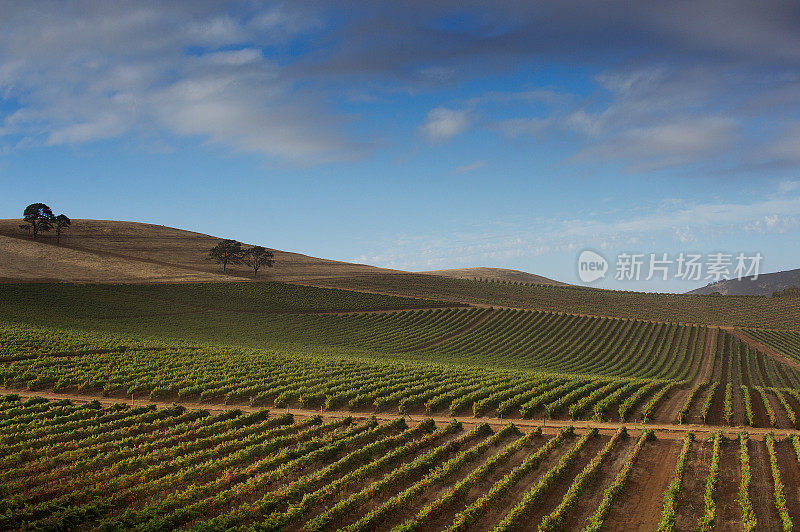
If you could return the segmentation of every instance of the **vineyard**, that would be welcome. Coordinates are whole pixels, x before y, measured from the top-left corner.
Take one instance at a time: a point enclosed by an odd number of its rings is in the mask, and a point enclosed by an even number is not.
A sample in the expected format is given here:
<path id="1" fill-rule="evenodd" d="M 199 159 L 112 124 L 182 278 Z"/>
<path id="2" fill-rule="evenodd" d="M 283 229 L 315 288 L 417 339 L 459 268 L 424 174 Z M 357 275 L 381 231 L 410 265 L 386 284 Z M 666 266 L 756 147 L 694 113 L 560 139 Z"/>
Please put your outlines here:
<path id="1" fill-rule="evenodd" d="M 447 278 L 426 275 L 402 274 L 364 275 L 356 277 L 341 277 L 313 281 L 317 286 L 395 294 L 402 296 L 569 313 L 619 317 L 659 321 L 670 321 L 725 326 L 782 329 L 800 329 L 800 300 L 796 298 L 774 298 L 758 296 L 727 296 L 648 293 L 595 289 L 586 287 L 504 283 Z"/>
<path id="2" fill-rule="evenodd" d="M 170 315 L 94 317 L 104 306 L 91 306 L 91 297 L 66 315 L 72 326 L 65 327 L 60 319 L 52 319 L 55 326 L 37 327 L 10 322 L 0 327 L 0 378 L 7 389 L 171 401 L 263 407 L 499 417 L 534 419 L 634 420 L 784 428 L 796 427 L 800 411 L 800 375 L 797 368 L 769 356 L 725 330 L 707 326 L 576 315 L 540 311 L 460 307 L 358 312 L 363 302 L 358 295 L 338 312 L 301 312 L 315 306 L 301 297 L 292 313 L 277 312 L 288 304 L 296 287 L 265 282 L 265 295 L 246 288 L 240 302 L 233 295 L 240 287 L 184 290 L 187 285 L 167 289 L 160 301 L 170 305 L 170 290 L 187 295 L 185 304 L 207 303 L 221 294 L 234 300 L 231 313 L 211 310 L 180 312 Z M 86 290 L 132 310 L 130 297 L 153 299 L 142 294 L 157 288 L 122 286 L 119 298 L 109 296 L 107 289 L 94 285 Z M 55 294 L 66 303 L 80 296 L 80 287 L 70 286 Z M 20 298 L 30 290 L 36 285 L 11 285 L 10 294 Z M 375 295 L 369 304 L 380 307 L 403 302 Z M 253 313 L 254 301 L 280 301 L 276 309 L 268 305 Z M 204 340 L 200 342 L 172 338 L 169 329 Z M 317 304 L 318 308 L 343 296 L 338 290 Z M 791 338 L 791 331 L 780 331 L 780 338 Z M 258 347 L 245 347 L 247 337 Z M 325 289 L 309 289 L 312 295 Z M 11 308 L 13 297 L 4 301 Z M 161 312 L 156 304 L 149 311 Z"/>
<path id="3" fill-rule="evenodd" d="M 746 333 L 753 338 L 776 350 L 782 354 L 796 361 L 800 362 L 800 331 L 790 331 L 760 330 L 747 330 Z"/>
<path id="4" fill-rule="evenodd" d="M 284 355 L 273 352 L 193 345 L 180 346 L 156 343 L 133 345 L 108 340 L 95 345 L 93 336 L 65 335 L 65 340 L 82 349 L 71 351 L 53 341 L 59 337 L 48 330 L 11 326 L 0 330 L 5 349 L 0 374 L 6 387 L 34 391 L 46 389 L 61 393 L 101 394 L 109 397 L 211 402 L 258 406 L 387 411 L 402 413 L 436 413 L 504 416 L 585 418 L 598 420 L 653 416 L 665 392 L 677 385 L 674 381 L 638 379 L 495 369 L 428 363 L 393 363 L 386 360 L 375 362 L 360 358 L 324 357 L 296 353 Z M 50 353 L 43 353 L 45 347 L 58 350 Z"/>
<path id="5" fill-rule="evenodd" d="M 79 285 L 62 283 L 0 284 L 0 311 L 20 317 L 40 312 L 49 317 L 71 312 L 89 318 L 115 318 L 153 316 L 208 311 L 267 314 L 309 312 L 334 312 L 464 306 L 458 303 L 373 294 L 272 282 L 253 283 L 209 283 L 149 285 Z"/>
<path id="6" fill-rule="evenodd" d="M 550 429 L 522 432 L 510 422 L 496 429 L 480 423 L 471 428 L 455 422 L 437 424 L 429 419 L 411 423 L 401 419 L 381 423 L 373 419 L 347 417 L 327 421 L 318 415 L 302 419 L 263 410 L 248 414 L 233 410 L 222 413 L 174 408 L 85 405 L 0 395 L 0 528 L 5 529 L 216 530 L 247 526 L 260 530 L 519 530 L 669 530 L 704 529 L 787 530 L 800 516 L 800 501 L 795 487 L 800 479 L 800 441 L 797 436 L 749 438 L 745 431 L 728 438 L 717 432 L 708 438 L 660 439 L 650 431 Z"/>
<path id="7" fill-rule="evenodd" d="M 0 529 L 167 530 L 521 530 L 789 530 L 800 517 L 800 336 L 792 330 L 718 328 L 715 324 L 596 316 L 588 314 L 457 305 L 439 300 L 415 299 L 268 283 L 232 284 L 228 286 L 185 285 L 155 286 L 0 285 L 0 437 Z"/>
<path id="8" fill-rule="evenodd" d="M 696 383 L 675 418 L 676 423 L 705 423 L 715 425 L 727 425 L 787 428 L 800 428 L 798 421 L 800 414 L 800 375 L 796 369 L 765 355 L 732 334 L 721 331 L 717 338 L 713 370 L 707 380 Z"/>

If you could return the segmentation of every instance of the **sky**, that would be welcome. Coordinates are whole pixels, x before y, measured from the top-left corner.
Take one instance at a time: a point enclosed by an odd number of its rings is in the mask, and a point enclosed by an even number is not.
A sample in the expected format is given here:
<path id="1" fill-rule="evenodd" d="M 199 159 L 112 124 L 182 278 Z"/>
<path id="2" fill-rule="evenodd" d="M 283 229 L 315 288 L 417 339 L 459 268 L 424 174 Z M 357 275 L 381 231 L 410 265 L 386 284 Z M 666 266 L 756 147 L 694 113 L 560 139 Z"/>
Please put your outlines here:
<path id="1" fill-rule="evenodd" d="M 578 256 L 589 249 L 606 258 L 609 271 L 590 285 L 614 289 L 684 292 L 735 272 L 736 257 L 761 257 L 760 272 L 800 268 L 800 5 L 795 1 L 695 1 L 387 2 L 204 2 L 32 2 L 0 1 L 0 218 L 19 218 L 26 204 L 42 201 L 73 218 L 118 219 L 162 224 L 316 256 L 414 271 L 475 266 L 514 268 L 580 285 Z M 705 267 L 700 278 L 681 278 L 676 265 L 680 254 L 699 256 Z M 666 280 L 660 273 L 647 280 L 651 254 L 671 262 Z M 642 276 L 620 274 L 626 256 L 642 256 Z M 707 271 L 715 253 L 725 268 Z"/>

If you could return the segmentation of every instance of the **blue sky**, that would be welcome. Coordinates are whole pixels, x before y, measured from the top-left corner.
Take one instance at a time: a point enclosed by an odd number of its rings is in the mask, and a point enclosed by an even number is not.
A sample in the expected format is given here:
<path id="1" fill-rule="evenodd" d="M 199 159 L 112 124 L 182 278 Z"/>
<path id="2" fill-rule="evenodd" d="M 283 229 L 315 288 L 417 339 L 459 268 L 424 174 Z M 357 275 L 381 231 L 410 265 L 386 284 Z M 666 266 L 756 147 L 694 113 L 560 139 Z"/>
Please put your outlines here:
<path id="1" fill-rule="evenodd" d="M 318 256 L 411 270 L 474 266 L 509 267 L 577 283 L 577 255 L 586 248 L 601 252 L 613 264 L 619 253 L 762 253 L 761 271 L 800 268 L 797 246 L 800 222 L 800 6 L 793 2 L 728 2 L 500 2 L 398 2 L 394 3 L 258 2 L 4 2 L 0 36 L 0 217 L 18 217 L 27 203 L 43 201 L 74 218 L 124 219 L 169 225 Z M 709 281 L 614 281 L 612 272 L 594 285 L 623 289 L 685 291 Z"/>

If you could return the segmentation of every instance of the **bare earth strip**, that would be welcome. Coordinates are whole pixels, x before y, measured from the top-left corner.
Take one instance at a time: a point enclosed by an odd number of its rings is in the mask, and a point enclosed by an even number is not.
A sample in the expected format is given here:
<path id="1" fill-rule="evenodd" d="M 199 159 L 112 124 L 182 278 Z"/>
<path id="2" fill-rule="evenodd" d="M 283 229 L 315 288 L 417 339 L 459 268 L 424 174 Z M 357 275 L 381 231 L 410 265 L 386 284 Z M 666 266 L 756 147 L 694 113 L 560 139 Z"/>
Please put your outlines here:
<path id="1" fill-rule="evenodd" d="M 607 520 L 605 530 L 617 530 L 650 532 L 657 529 L 661 514 L 663 495 L 672 478 L 681 446 L 678 442 L 657 440 L 645 444 L 625 486 L 612 507 Z"/>
<path id="2" fill-rule="evenodd" d="M 717 509 L 718 513 L 717 530 L 722 531 L 739 532 L 742 528 L 742 520 L 741 511 L 738 501 L 738 492 L 740 480 L 740 464 L 739 459 L 740 445 L 738 440 L 730 440 L 722 443 L 720 461 L 720 473 L 717 492 Z"/>
<path id="3" fill-rule="evenodd" d="M 688 454 L 682 485 L 678 497 L 676 511 L 676 525 L 675 530 L 685 532 L 698 530 L 698 521 L 704 512 L 703 499 L 699 494 L 704 493 L 711 453 L 711 442 L 694 442 Z"/>
<path id="4" fill-rule="evenodd" d="M 632 435 L 639 435 L 643 429 L 653 430 L 660 439 L 682 439 L 685 432 L 693 432 L 700 439 L 708 438 L 713 433 L 720 430 L 729 437 L 736 438 L 741 431 L 748 431 L 752 440 L 762 440 L 765 435 L 770 432 L 781 438 L 795 434 L 800 435 L 800 430 L 745 427 L 713 426 L 709 425 L 683 425 L 652 423 L 643 424 L 639 423 L 600 422 L 584 420 L 513 419 L 513 423 L 523 431 L 527 431 L 542 427 L 545 433 L 555 433 L 561 428 L 572 425 L 579 432 L 595 427 L 603 434 L 613 434 L 620 426 L 625 426 Z M 273 409 L 277 413 L 289 412 L 299 419 L 320 415 L 328 420 L 346 417 L 367 418 L 372 416 L 381 421 L 389 421 L 404 417 L 413 424 L 428 418 L 433 419 L 437 424 L 446 423 L 454 419 L 468 426 L 486 423 L 495 428 L 508 424 L 510 420 L 491 417 L 479 418 L 465 416 L 425 415 L 404 416 L 388 412 L 366 413 L 362 412 L 313 410 L 295 408 Z M 49 391 L 31 391 L 0 387 L 0 394 L 16 394 L 22 397 L 40 397 L 52 400 L 61 400 L 68 399 L 78 404 L 95 400 L 106 406 L 125 402 L 131 403 L 130 398 L 112 397 L 105 397 L 97 395 L 68 393 L 62 394 Z M 238 409 L 244 412 L 256 412 L 265 408 L 236 404 L 230 405 L 184 401 L 180 402 L 158 401 L 135 399 L 135 406 L 153 405 L 159 408 L 167 408 L 177 404 L 192 410 L 207 410 L 211 412 L 219 412 Z"/>

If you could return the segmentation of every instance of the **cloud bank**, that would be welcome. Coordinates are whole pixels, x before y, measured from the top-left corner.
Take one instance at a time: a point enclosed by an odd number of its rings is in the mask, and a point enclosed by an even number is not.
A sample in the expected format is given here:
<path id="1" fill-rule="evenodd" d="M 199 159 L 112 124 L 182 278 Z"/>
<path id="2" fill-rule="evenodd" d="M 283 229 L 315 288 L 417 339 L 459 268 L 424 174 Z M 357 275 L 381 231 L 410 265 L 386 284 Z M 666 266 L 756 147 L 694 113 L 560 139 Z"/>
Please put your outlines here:
<path id="1" fill-rule="evenodd" d="M 572 163 L 618 163 L 633 173 L 701 164 L 716 172 L 733 167 L 786 169 L 800 166 L 800 4 L 780 1 L 708 0 L 693 2 L 597 2 L 593 0 L 488 3 L 475 1 L 414 1 L 341 4 L 322 0 L 258 3 L 243 1 L 104 2 L 5 1 L 0 24 L 0 139 L 5 147 L 77 145 L 129 136 L 143 141 L 188 138 L 233 150 L 309 164 L 356 160 L 369 155 L 376 145 L 371 138 L 384 130 L 369 104 L 402 99 L 422 117 L 416 126 L 418 137 L 435 145 L 454 142 L 476 128 L 534 142 L 565 139 L 574 144 Z M 479 89 L 494 78 L 528 72 L 520 87 L 506 93 Z M 536 73 L 548 68 L 585 75 L 580 84 L 551 77 L 537 84 Z M 363 104 L 353 114 L 350 97 L 357 92 Z"/>

